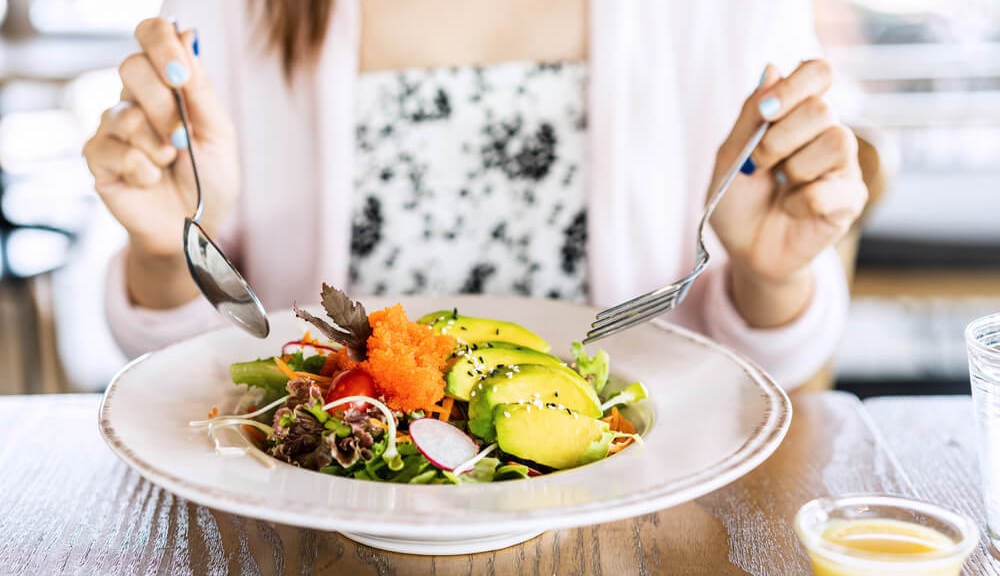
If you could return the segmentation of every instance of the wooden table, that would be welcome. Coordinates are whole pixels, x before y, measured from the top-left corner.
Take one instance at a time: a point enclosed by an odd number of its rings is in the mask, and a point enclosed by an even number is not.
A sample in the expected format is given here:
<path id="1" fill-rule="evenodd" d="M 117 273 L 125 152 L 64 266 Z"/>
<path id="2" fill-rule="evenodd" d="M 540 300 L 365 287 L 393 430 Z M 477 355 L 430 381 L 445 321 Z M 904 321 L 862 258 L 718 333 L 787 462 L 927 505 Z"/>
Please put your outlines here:
<path id="1" fill-rule="evenodd" d="M 808 500 L 825 494 L 870 491 L 913 495 L 935 501 L 983 521 L 969 398 L 883 399 L 868 401 L 868 412 L 854 396 L 829 392 L 794 396 L 795 414 L 787 439 L 768 461 L 738 482 L 697 500 L 665 511 L 615 523 L 549 532 L 524 544 L 493 553 L 450 557 L 423 557 L 386 553 L 353 543 L 338 534 L 295 528 L 232 515 L 189 503 L 141 479 L 110 452 L 96 430 L 98 395 L 0 397 L 0 573 L 26 574 L 298 574 L 591 575 L 703 574 L 717 576 L 737 574 L 786 575 L 809 574 L 806 559 L 790 527 L 796 509 Z M 966 565 L 966 574 L 1000 574 L 1000 565 L 982 545 Z"/>

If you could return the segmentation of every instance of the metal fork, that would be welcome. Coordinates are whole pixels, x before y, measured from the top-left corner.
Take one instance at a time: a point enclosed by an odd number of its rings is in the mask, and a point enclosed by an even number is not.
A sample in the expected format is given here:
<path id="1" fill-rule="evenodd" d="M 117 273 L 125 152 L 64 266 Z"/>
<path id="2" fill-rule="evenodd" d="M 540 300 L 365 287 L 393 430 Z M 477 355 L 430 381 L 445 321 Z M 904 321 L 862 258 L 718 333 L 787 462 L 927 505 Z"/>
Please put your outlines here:
<path id="1" fill-rule="evenodd" d="M 584 344 L 590 343 L 627 329 L 650 319 L 674 308 L 682 302 L 694 281 L 704 270 L 710 258 L 704 243 L 704 229 L 712 214 L 738 172 L 757 146 L 770 124 L 765 122 L 753 135 L 745 146 L 708 201 L 698 227 L 698 239 L 695 264 L 691 272 L 676 282 L 667 286 L 647 293 L 599 312 L 584 340 Z"/>

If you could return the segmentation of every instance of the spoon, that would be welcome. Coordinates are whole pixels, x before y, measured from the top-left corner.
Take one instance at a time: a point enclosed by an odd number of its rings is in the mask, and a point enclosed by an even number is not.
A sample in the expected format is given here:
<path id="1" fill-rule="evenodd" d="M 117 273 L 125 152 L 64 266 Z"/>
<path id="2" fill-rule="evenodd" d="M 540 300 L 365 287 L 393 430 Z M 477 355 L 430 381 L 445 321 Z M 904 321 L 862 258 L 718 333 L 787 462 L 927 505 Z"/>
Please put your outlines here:
<path id="1" fill-rule="evenodd" d="M 206 299 L 224 316 L 247 332 L 259 338 L 265 338 L 269 333 L 269 324 L 264 308 L 249 284 L 199 224 L 203 211 L 203 197 L 193 147 L 186 110 L 180 90 L 174 88 L 173 93 L 178 107 L 182 125 L 188 144 L 188 151 L 197 194 L 197 206 L 193 216 L 185 218 L 183 244 L 188 268 L 193 279 Z"/>

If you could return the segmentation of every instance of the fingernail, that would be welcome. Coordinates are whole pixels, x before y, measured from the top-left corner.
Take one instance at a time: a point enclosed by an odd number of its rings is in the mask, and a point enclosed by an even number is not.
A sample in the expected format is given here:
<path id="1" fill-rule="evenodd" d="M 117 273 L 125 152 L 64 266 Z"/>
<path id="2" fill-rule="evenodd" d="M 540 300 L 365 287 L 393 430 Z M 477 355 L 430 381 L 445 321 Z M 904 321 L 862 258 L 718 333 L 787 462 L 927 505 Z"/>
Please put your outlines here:
<path id="1" fill-rule="evenodd" d="M 780 102 L 776 97 L 771 96 L 762 100 L 759 104 L 759 110 L 762 116 L 766 119 L 768 119 L 777 113 L 780 109 Z"/>
<path id="2" fill-rule="evenodd" d="M 177 86 L 184 84 L 189 78 L 189 73 L 186 67 L 178 61 L 172 60 L 167 63 L 165 67 L 165 73 L 168 80 L 172 85 Z"/>
<path id="3" fill-rule="evenodd" d="M 160 170 L 151 167 L 147 167 L 144 171 L 142 177 L 143 181 L 151 185 L 159 182 L 161 174 Z"/>
<path id="4" fill-rule="evenodd" d="M 196 28 L 194 32 L 194 37 L 192 45 L 192 51 L 195 57 L 199 56 L 200 51 L 199 46 L 199 36 Z"/>
<path id="5" fill-rule="evenodd" d="M 171 135 L 171 144 L 177 149 L 187 149 L 189 144 L 187 134 L 182 126 L 175 129 Z"/>
<path id="6" fill-rule="evenodd" d="M 758 87 L 763 86 L 767 78 L 769 66 L 766 65 L 763 71 L 762 72 L 758 82 Z"/>
<path id="7" fill-rule="evenodd" d="M 778 185 L 783 186 L 788 183 L 787 177 L 782 169 L 776 169 L 774 173 L 775 180 Z"/>
<path id="8" fill-rule="evenodd" d="M 756 166 L 752 158 L 747 158 L 747 159 L 740 168 L 740 172 L 746 175 L 751 175 L 756 171 Z"/>

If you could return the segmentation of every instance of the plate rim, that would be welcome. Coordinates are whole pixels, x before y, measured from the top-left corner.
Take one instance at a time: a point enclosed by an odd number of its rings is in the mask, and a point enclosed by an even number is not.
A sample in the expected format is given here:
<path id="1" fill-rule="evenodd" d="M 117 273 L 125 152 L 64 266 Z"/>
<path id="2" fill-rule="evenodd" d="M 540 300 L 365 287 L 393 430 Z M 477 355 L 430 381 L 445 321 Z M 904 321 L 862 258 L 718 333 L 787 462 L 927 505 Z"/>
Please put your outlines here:
<path id="1" fill-rule="evenodd" d="M 405 522 L 386 524 L 383 516 L 362 519 L 320 514 L 295 502 L 279 499 L 274 495 L 236 495 L 219 487 L 207 485 L 177 476 L 145 461 L 134 452 L 117 433 L 113 424 L 114 397 L 124 376 L 154 356 L 188 341 L 182 341 L 135 358 L 120 369 L 111 380 L 101 399 L 98 416 L 98 427 L 102 437 L 114 453 L 146 480 L 192 502 L 230 513 L 306 528 L 352 532 L 389 537 L 411 537 L 433 527 L 438 538 L 487 536 L 498 533 L 574 527 L 615 521 L 671 507 L 698 498 L 727 485 L 752 471 L 774 453 L 786 435 L 792 419 L 793 409 L 787 393 L 752 360 L 701 334 L 658 318 L 649 324 L 657 329 L 689 340 L 723 354 L 740 367 L 768 400 L 766 416 L 746 441 L 723 459 L 697 472 L 652 487 L 639 493 L 602 502 L 561 506 L 531 511 L 482 513 L 503 522 L 457 522 L 443 523 L 423 522 L 411 515 L 400 515 Z M 552 301 L 559 304 L 596 311 L 593 306 Z M 204 336 L 235 328 L 225 327 L 199 335 Z M 289 308 L 268 315 L 273 316 L 290 313 Z M 454 486 L 435 487 L 439 489 L 462 489 Z"/>

